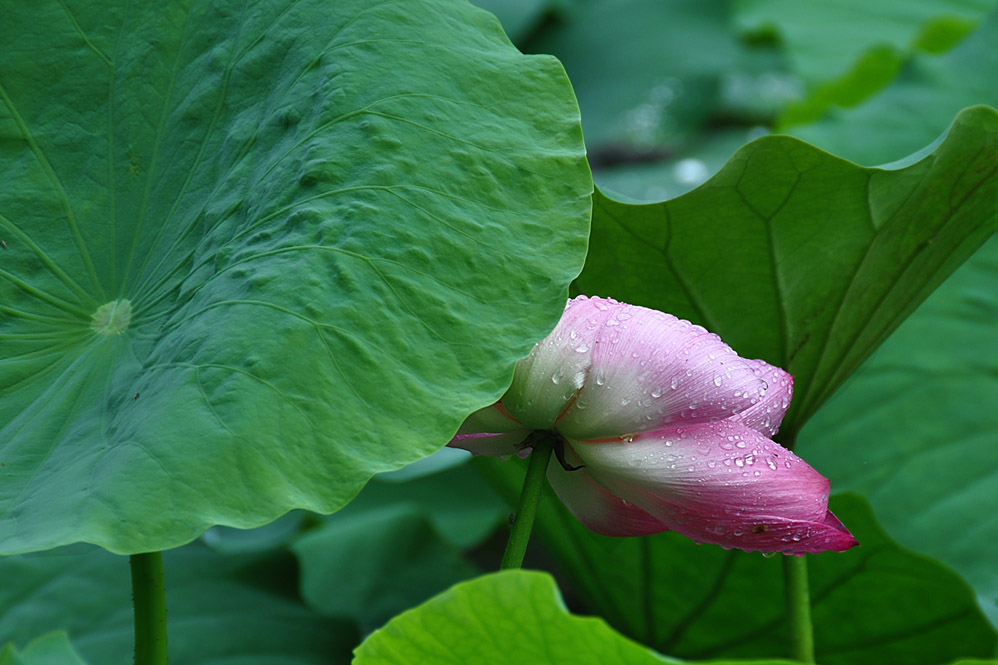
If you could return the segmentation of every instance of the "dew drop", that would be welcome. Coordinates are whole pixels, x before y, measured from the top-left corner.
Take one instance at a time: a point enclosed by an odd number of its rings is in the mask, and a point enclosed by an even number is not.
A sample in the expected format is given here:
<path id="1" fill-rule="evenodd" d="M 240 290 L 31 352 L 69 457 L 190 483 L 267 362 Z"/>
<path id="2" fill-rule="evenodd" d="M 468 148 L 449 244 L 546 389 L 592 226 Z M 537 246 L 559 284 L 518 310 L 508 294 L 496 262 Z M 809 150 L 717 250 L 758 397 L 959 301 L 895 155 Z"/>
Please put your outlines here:
<path id="1" fill-rule="evenodd" d="M 723 378 L 722 376 L 718 374 L 719 375 L 715 375 L 713 381 L 714 385 L 718 387 L 722 386 L 723 382 Z"/>

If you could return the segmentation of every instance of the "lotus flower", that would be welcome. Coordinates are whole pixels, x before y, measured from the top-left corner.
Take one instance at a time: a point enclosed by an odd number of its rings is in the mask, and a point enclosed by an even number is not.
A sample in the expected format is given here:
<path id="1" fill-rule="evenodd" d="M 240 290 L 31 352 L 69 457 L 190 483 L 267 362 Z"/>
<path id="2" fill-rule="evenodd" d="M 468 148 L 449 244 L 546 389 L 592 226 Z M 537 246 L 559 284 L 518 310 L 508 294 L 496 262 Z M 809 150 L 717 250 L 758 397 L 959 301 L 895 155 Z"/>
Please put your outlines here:
<path id="1" fill-rule="evenodd" d="M 668 314 L 607 299 L 580 297 L 570 300 L 556 329 L 516 366 L 512 385 L 500 401 L 469 416 L 449 445 L 480 455 L 510 455 L 530 446 L 534 431 L 553 432 L 557 444 L 546 474 L 557 495 L 581 522 L 596 533 L 614 536 L 638 536 L 672 530 L 700 542 L 745 550 L 799 554 L 829 550 L 844 551 L 858 542 L 827 508 L 829 481 L 789 450 L 772 441 L 791 400 L 793 379 L 789 374 L 762 361 L 742 359 L 715 334 Z"/>

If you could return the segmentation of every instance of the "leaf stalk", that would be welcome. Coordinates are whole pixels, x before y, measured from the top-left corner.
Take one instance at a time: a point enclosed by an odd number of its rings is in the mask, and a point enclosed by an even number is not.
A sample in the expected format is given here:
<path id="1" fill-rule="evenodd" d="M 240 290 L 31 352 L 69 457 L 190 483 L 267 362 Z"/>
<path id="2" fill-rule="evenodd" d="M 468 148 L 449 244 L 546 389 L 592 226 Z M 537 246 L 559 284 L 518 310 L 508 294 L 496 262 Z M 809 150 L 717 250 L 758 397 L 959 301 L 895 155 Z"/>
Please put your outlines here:
<path id="1" fill-rule="evenodd" d="M 551 435 L 537 437 L 532 448 L 517 511 L 515 515 L 504 555 L 500 566 L 500 570 L 521 568 L 528 543 L 551 455 L 554 449 L 555 438 Z"/>
<path id="2" fill-rule="evenodd" d="M 792 656 L 801 663 L 815 664 L 813 629 L 810 600 L 809 582 L 806 556 L 787 555 L 783 557 L 784 567 L 785 594 Z"/>
<path id="3" fill-rule="evenodd" d="M 135 665 L 167 665 L 167 636 L 165 590 L 162 559 L 162 553 L 157 551 L 131 555 L 130 562 L 134 608 L 135 640 Z"/>

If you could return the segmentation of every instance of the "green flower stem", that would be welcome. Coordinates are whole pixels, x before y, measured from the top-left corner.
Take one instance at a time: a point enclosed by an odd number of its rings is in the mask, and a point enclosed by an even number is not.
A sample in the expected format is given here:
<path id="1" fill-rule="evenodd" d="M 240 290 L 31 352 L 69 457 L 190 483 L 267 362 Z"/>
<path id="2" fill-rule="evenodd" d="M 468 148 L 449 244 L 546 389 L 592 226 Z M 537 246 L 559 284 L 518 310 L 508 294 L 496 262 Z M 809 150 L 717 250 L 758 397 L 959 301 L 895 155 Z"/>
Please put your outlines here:
<path id="1" fill-rule="evenodd" d="M 131 555 L 130 560 L 134 608 L 135 636 L 135 665 L 167 665 L 167 637 L 165 591 L 163 572 L 162 555 L 159 551 L 147 553 Z"/>
<path id="2" fill-rule="evenodd" d="M 531 453 L 522 491 L 505 552 L 500 566 L 501 570 L 521 567 L 528 543 L 548 465 L 554 446 L 554 436 L 544 435 L 537 438 Z"/>
<path id="3" fill-rule="evenodd" d="M 791 641 L 792 656 L 801 663 L 815 664 L 813 630 L 811 615 L 809 584 L 806 556 L 787 555 L 783 557 L 784 565 L 785 594 Z"/>

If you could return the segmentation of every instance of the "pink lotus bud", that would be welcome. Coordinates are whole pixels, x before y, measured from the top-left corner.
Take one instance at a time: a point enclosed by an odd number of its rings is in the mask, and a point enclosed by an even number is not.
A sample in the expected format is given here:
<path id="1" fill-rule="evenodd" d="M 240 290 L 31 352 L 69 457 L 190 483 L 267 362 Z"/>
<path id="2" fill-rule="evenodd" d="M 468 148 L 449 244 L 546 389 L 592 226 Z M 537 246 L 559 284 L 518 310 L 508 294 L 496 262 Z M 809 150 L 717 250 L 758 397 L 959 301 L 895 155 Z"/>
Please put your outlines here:
<path id="1" fill-rule="evenodd" d="M 795 553 L 847 550 L 858 542 L 827 508 L 829 481 L 789 450 L 772 441 L 791 400 L 793 379 L 789 374 L 762 361 L 742 359 L 716 335 L 674 316 L 608 299 L 579 297 L 570 301 L 556 329 L 517 364 L 512 385 L 500 401 L 471 415 L 449 445 L 485 455 L 510 455 L 533 430 L 547 430 L 557 435 L 562 460 L 552 457 L 547 477 L 560 498 L 581 522 L 597 533 L 618 536 L 648 535 L 671 529 L 698 541 L 750 551 Z"/>

